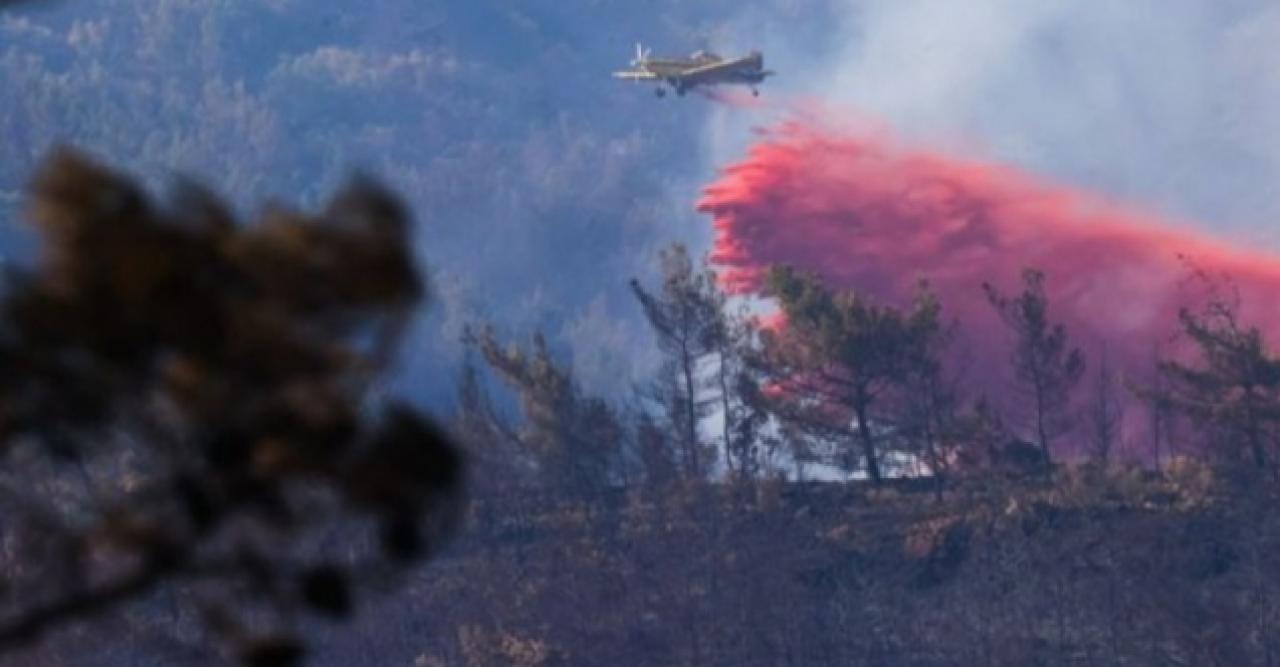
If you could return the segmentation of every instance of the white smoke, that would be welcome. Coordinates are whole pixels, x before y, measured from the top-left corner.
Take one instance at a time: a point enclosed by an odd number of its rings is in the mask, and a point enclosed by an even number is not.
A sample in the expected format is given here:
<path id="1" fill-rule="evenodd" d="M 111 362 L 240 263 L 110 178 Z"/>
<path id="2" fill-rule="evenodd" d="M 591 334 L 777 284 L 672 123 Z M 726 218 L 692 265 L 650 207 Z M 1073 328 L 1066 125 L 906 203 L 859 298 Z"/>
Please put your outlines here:
<path id="1" fill-rule="evenodd" d="M 743 15 L 726 32 L 748 35 L 782 74 L 766 88 L 766 95 L 824 100 L 881 117 L 904 136 L 1008 162 L 1154 210 L 1196 221 L 1202 228 L 1249 244 L 1280 248 L 1280 158 L 1280 7 L 1264 1 L 1134 0 L 1112 3 L 1071 0 L 893 0 L 842 0 L 835 15 L 836 47 L 820 50 L 789 38 L 789 28 L 755 12 Z M 723 108 L 713 113 L 707 135 L 707 157 L 716 166 L 739 157 L 750 140 L 747 126 L 767 121 L 767 117 Z"/>

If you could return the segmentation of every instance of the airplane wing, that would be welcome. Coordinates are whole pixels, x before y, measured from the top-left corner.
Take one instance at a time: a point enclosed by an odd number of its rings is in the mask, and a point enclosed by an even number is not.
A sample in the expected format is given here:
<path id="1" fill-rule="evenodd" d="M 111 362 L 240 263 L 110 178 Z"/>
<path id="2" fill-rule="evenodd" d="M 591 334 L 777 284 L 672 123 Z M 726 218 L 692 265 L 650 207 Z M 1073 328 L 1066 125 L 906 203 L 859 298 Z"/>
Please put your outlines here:
<path id="1" fill-rule="evenodd" d="M 719 76 L 729 73 L 748 65 L 748 59 L 736 59 L 708 64 L 687 70 L 679 74 L 678 78 L 688 83 L 696 83 L 714 79 Z"/>
<path id="2" fill-rule="evenodd" d="M 658 80 L 660 77 L 652 72 L 641 70 L 629 70 L 625 71 L 618 71 L 613 73 L 614 78 L 636 81 L 649 81 Z"/>

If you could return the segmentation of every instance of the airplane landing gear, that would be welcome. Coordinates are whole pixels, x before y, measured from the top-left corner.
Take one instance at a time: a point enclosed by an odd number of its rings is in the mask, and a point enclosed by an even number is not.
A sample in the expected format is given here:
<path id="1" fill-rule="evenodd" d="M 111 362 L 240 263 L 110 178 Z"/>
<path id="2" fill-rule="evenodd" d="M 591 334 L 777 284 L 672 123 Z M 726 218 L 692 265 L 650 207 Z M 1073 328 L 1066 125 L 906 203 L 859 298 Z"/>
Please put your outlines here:
<path id="1" fill-rule="evenodd" d="M 659 87 L 655 89 L 655 97 L 661 98 L 665 97 L 666 93 L 665 88 Z"/>

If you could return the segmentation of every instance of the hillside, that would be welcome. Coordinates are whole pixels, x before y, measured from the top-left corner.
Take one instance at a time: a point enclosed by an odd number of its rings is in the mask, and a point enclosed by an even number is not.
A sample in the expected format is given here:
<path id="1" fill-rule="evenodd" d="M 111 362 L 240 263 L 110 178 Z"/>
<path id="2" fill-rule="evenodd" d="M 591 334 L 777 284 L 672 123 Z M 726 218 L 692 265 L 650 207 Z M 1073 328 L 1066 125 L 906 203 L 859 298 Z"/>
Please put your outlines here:
<path id="1" fill-rule="evenodd" d="M 964 5 L 941 0 L 447 1 L 0 0 L 0 580 L 0 667 L 132 665 L 512 667 L 1280 665 L 1280 309 L 1274 184 L 1280 176 L 1280 68 L 1271 67 L 1280 14 L 1252 3 L 1107 8 L 1066 3 Z M 758 48 L 778 75 L 758 92 L 706 87 L 662 98 L 611 77 L 640 40 L 658 56 L 707 49 L 730 55 Z M 663 74 L 672 85 L 706 82 L 705 70 Z"/>
<path id="2" fill-rule="evenodd" d="M 367 640 L 406 656 L 418 652 L 417 665 L 520 665 L 603 664 L 652 665 L 1116 665 L 1127 664 L 1262 665 L 1275 658 L 1280 590 L 1274 579 L 1280 525 L 1271 511 L 1275 489 L 1247 496 L 1200 466 L 1187 465 L 1163 479 L 1137 471 L 1104 476 L 1082 469 L 1061 473 L 1055 483 L 970 481 L 936 499 L 928 490 L 829 485 L 690 486 L 633 493 L 601 503 L 532 502 L 526 497 L 475 505 L 471 526 L 447 555 L 429 568 L 409 600 L 395 609 L 398 626 L 411 632 L 382 635 L 379 624 L 366 624 Z M 365 664 L 339 642 L 326 664 Z"/>

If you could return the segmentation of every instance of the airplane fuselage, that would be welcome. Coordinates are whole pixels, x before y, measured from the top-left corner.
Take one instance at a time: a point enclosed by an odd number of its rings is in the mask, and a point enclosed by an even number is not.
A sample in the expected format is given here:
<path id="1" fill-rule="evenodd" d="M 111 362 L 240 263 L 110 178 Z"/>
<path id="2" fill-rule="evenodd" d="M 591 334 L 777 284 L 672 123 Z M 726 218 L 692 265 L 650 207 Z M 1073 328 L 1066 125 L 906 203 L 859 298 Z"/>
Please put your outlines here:
<path id="1" fill-rule="evenodd" d="M 755 51 L 744 57 L 735 59 L 725 59 L 707 52 L 698 52 L 687 58 L 650 58 L 638 50 L 639 55 L 633 63 L 634 70 L 617 74 L 621 78 L 627 78 L 638 81 L 650 81 L 658 84 L 656 91 L 660 97 L 664 92 L 664 86 L 668 86 L 680 95 L 695 87 L 723 84 L 742 84 L 751 86 L 752 90 L 773 73 L 763 69 L 763 55 Z"/>

